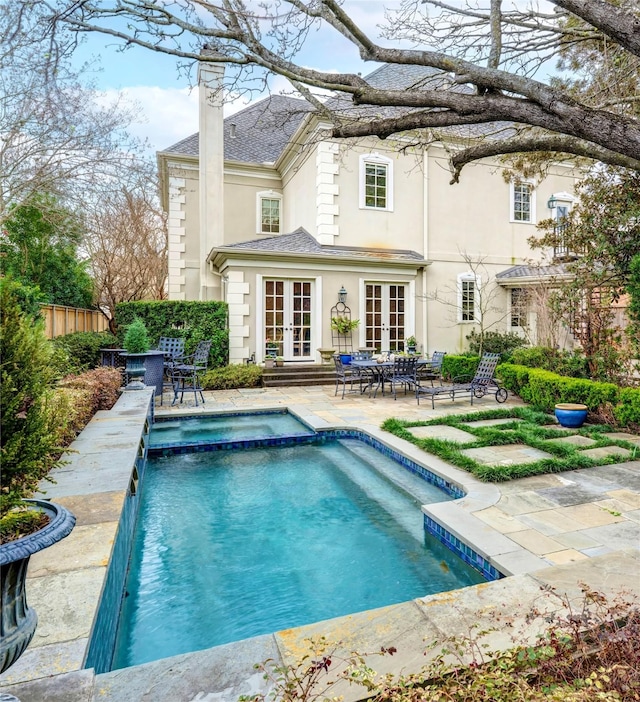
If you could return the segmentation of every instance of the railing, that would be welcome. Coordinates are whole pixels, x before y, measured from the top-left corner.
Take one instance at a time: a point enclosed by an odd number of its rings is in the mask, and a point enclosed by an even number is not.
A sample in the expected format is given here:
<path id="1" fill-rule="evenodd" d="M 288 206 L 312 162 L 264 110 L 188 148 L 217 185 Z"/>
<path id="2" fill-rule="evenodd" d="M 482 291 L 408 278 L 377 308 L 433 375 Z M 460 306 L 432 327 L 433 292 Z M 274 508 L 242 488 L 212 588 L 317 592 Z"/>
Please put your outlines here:
<path id="1" fill-rule="evenodd" d="M 581 252 L 574 249 L 568 239 L 566 232 L 566 224 L 559 223 L 554 226 L 555 241 L 554 248 L 554 260 L 558 262 L 564 262 L 574 260 L 580 256 Z"/>
<path id="2" fill-rule="evenodd" d="M 99 332 L 108 330 L 108 320 L 102 313 L 96 310 L 89 310 L 56 305 L 41 305 L 41 311 L 45 319 L 45 333 L 49 339 L 70 333 L 95 331 Z"/>

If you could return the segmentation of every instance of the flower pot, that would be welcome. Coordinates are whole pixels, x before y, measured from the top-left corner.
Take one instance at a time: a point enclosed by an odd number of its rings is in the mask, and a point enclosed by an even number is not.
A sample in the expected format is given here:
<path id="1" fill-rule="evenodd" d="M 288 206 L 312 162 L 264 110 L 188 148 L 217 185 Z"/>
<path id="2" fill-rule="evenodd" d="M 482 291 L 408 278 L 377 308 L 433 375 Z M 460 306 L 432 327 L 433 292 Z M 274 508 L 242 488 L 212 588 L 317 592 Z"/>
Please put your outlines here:
<path id="1" fill-rule="evenodd" d="M 264 367 L 267 368 L 273 368 L 275 364 L 275 357 L 266 356 L 264 363 Z"/>
<path id="2" fill-rule="evenodd" d="M 555 415 L 560 425 L 566 428 L 580 428 L 584 423 L 587 416 L 587 406 L 579 403 L 560 403 L 555 405 Z"/>
<path id="3" fill-rule="evenodd" d="M 334 356 L 336 350 L 333 348 L 318 348 L 318 353 L 319 351 L 321 357 L 321 361 L 323 365 L 328 365 L 332 364 L 333 358 L 333 354 Z"/>
<path id="4" fill-rule="evenodd" d="M 343 365 L 350 365 L 352 360 L 352 355 L 350 354 L 345 354 L 341 353 L 340 356 L 341 361 Z"/>
<path id="5" fill-rule="evenodd" d="M 0 546 L 0 586 L 1 608 L 0 637 L 0 674 L 10 667 L 23 653 L 34 635 L 37 623 L 36 611 L 28 607 L 25 588 L 28 563 L 31 555 L 59 541 L 70 533 L 75 524 L 75 517 L 65 508 L 57 504 L 39 500 L 25 500 L 31 505 L 46 513 L 50 520 L 46 526 L 38 531 Z"/>
<path id="6" fill-rule="evenodd" d="M 416 353 L 416 346 L 412 345 L 408 345 L 407 348 L 407 352 L 412 355 Z"/>

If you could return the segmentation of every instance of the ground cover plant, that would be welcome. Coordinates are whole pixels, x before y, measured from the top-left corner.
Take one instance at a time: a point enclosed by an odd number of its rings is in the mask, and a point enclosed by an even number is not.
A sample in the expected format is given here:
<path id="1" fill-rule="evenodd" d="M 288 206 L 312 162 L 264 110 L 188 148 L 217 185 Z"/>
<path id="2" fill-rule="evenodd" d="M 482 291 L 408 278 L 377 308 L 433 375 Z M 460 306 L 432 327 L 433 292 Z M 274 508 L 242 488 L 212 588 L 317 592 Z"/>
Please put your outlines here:
<path id="1" fill-rule="evenodd" d="M 469 472 L 482 481 L 499 482 L 545 473 L 554 473 L 606 464 L 612 464 L 628 459 L 625 451 L 596 459 L 584 454 L 579 447 L 566 443 L 549 443 L 550 439 L 579 434 L 595 441 L 589 448 L 612 446 L 630 450 L 633 458 L 638 452 L 638 448 L 630 442 L 605 436 L 605 433 L 615 431 L 611 426 L 603 424 L 588 424 L 577 430 L 567 430 L 552 424 L 554 420 L 550 415 L 525 407 L 495 409 L 428 420 L 411 422 L 392 418 L 382 424 L 383 429 L 414 444 L 427 452 L 435 455 Z M 553 456 L 530 463 L 515 463 L 507 465 L 485 465 L 462 452 L 467 449 L 510 444 L 524 444 L 544 451 Z M 473 435 L 476 441 L 461 443 L 453 440 L 436 438 L 418 438 L 409 431 L 412 427 L 440 425 L 455 427 Z M 470 421 L 511 418 L 514 422 L 493 426 L 468 426 Z"/>
<path id="2" fill-rule="evenodd" d="M 377 651 L 365 654 L 347 650 L 341 643 L 330 643 L 324 637 L 307 640 L 308 651 L 293 665 L 281 665 L 270 659 L 256 666 L 270 686 L 270 692 L 240 697 L 240 702 L 324 702 L 344 698 L 335 694 L 344 691 L 344 683 L 361 686 L 361 697 L 374 702 L 507 702 L 578 702 L 640 700 L 640 650 L 636 644 L 640 635 L 640 612 L 637 599 L 621 594 L 608 598 L 583 584 L 581 597 L 575 602 L 566 596 L 560 596 L 551 588 L 541 588 L 540 600 L 533 603 L 521 621 L 526 625 L 535 620 L 546 622 L 538 636 L 527 635 L 500 610 L 487 627 L 474 626 L 464 635 L 442 635 L 427 645 L 426 655 L 430 660 L 419 671 L 378 675 L 371 667 L 379 656 L 392 656 L 398 652 L 395 646 L 382 647 Z M 506 626 L 512 633 L 513 647 L 501 651 L 491 647 L 491 635 L 496 632 L 504 632 Z"/>

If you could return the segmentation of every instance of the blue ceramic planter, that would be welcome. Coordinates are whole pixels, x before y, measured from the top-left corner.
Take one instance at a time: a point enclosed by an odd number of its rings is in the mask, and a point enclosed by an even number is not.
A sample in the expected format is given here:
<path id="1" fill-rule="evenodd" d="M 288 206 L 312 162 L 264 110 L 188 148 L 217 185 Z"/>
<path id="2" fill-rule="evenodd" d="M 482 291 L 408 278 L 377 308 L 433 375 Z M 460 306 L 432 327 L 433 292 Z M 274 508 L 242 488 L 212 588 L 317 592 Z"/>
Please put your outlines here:
<path id="1" fill-rule="evenodd" d="M 571 403 L 560 403 L 555 405 L 555 415 L 560 425 L 566 428 L 580 428 L 584 423 L 587 417 L 587 406 L 583 404 Z"/>
<path id="2" fill-rule="evenodd" d="M 352 355 L 350 354 L 340 354 L 340 358 L 343 365 L 350 365 L 352 360 Z"/>

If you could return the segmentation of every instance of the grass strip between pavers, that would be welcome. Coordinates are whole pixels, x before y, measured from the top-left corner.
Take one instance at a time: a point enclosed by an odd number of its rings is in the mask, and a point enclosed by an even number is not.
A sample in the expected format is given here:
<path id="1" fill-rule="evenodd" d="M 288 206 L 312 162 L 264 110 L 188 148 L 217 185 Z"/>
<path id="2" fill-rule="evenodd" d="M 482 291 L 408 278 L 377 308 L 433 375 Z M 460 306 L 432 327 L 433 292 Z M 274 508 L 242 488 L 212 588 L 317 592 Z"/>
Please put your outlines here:
<path id="1" fill-rule="evenodd" d="M 639 448 L 630 442 L 605 437 L 604 433 L 615 431 L 608 425 L 585 425 L 577 430 L 547 426 L 555 420 L 550 415 L 530 408 L 517 407 L 506 409 L 495 409 L 422 421 L 407 421 L 391 418 L 382 423 L 381 428 L 456 466 L 465 470 L 484 482 L 499 482 L 546 473 L 555 473 L 617 463 L 631 459 L 618 453 L 597 459 L 586 456 L 580 448 L 570 444 L 547 443 L 549 439 L 577 434 L 588 437 L 595 441 L 589 448 L 613 446 L 629 449 L 634 460 Z M 545 458 L 534 462 L 492 466 L 483 464 L 461 453 L 466 449 L 506 445 L 523 444 L 552 454 L 552 458 Z M 433 438 L 417 438 L 407 430 L 412 427 L 444 425 L 457 428 L 475 436 L 477 441 L 462 443 L 451 440 Z M 469 426 L 470 422 L 498 418 L 512 418 L 520 421 L 494 426 Z"/>

